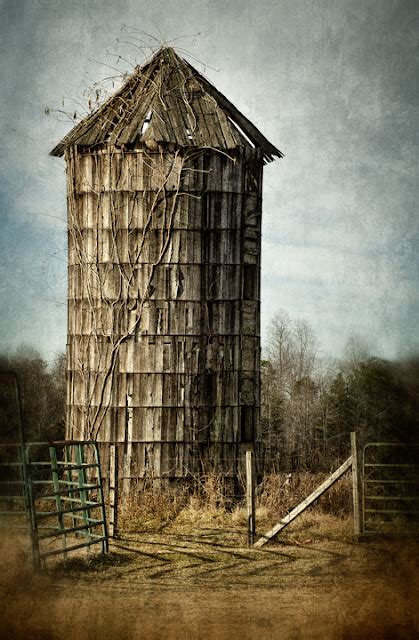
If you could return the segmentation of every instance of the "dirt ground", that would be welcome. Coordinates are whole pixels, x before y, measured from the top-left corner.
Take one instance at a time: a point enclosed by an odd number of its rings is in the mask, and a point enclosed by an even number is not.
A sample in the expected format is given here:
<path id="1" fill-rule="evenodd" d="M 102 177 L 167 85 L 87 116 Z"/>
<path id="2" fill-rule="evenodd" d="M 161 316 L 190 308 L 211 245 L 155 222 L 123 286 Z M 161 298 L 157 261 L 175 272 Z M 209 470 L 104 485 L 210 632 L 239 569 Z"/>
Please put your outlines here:
<path id="1" fill-rule="evenodd" d="M 308 513 L 286 536 L 260 549 L 246 549 L 243 524 L 228 527 L 216 518 L 193 528 L 190 523 L 169 526 L 157 533 L 126 533 L 111 544 L 110 553 L 104 557 L 91 553 L 88 559 L 76 558 L 66 564 L 57 563 L 42 575 L 34 575 L 28 566 L 28 551 L 14 539 L 3 539 L 1 549 L 2 571 L 0 577 L 0 633 L 2 638 L 106 640 L 111 638 L 126 639 L 203 640 L 266 639 L 355 640 L 363 638 L 397 640 L 419 637 L 418 593 L 419 589 L 417 563 L 419 544 L 413 540 L 356 542 L 351 538 L 351 521 L 322 516 L 321 520 Z"/>

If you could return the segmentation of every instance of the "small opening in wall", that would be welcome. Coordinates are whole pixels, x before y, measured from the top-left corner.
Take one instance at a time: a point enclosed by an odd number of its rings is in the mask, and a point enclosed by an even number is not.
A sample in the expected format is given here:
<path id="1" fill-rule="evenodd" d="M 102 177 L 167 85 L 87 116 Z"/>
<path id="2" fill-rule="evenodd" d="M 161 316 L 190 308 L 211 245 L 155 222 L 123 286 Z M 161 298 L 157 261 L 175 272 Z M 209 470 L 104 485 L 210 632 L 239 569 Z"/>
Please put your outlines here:
<path id="1" fill-rule="evenodd" d="M 242 442 L 246 443 L 250 443 L 254 441 L 254 422 L 253 407 L 243 406 L 241 409 L 241 414 L 240 418 L 241 426 L 241 438 Z"/>
<path id="2" fill-rule="evenodd" d="M 256 295 L 256 291 L 257 283 L 256 279 L 257 277 L 257 270 L 256 265 L 250 264 L 245 264 L 243 272 L 243 300 L 251 300 L 255 299 Z"/>
<path id="3" fill-rule="evenodd" d="M 147 114 L 142 126 L 141 133 L 141 134 L 145 133 L 145 132 L 149 126 L 150 123 L 152 118 L 153 112 L 150 110 Z"/>

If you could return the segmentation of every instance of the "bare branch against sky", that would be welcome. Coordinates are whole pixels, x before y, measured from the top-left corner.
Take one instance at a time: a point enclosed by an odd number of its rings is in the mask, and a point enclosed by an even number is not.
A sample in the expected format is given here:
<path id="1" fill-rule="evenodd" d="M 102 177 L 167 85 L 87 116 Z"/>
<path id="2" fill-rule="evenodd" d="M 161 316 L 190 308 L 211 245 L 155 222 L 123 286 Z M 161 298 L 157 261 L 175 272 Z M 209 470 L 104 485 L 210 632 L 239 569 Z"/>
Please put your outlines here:
<path id="1" fill-rule="evenodd" d="M 340 355 L 349 336 L 358 333 L 383 357 L 398 357 L 417 350 L 419 333 L 417 180 L 415 157 L 417 150 L 417 53 L 418 27 L 417 2 L 405 0 L 261 0 L 257 2 L 209 0 L 122 1 L 4 0 L 0 4 L 1 56 L 1 107 L 0 198 L 1 214 L 0 261 L 0 348 L 5 349 L 24 342 L 37 346 L 48 359 L 64 348 L 66 331 L 66 254 L 64 161 L 47 155 L 72 125 L 66 118 L 45 114 L 45 107 L 81 112 L 80 102 L 87 108 L 86 90 L 103 77 L 117 74 L 105 65 L 124 72 L 151 52 L 146 46 L 187 36 L 173 43 L 197 66 L 196 58 L 207 65 L 199 67 L 264 134 L 285 153 L 285 158 L 265 169 L 263 238 L 262 335 L 276 310 L 283 307 L 293 316 L 310 321 L 325 353 Z"/>

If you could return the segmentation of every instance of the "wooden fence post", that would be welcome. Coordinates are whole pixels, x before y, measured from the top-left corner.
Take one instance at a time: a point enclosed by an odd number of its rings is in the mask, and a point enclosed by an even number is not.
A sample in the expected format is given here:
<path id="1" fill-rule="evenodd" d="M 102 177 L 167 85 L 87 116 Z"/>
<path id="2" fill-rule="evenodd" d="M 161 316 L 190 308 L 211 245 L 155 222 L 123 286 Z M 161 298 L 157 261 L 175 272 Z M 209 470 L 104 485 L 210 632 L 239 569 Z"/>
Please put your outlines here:
<path id="1" fill-rule="evenodd" d="M 253 545 L 256 534 L 255 509 L 255 488 L 254 469 L 253 450 L 246 450 L 246 493 L 247 515 L 248 545 L 249 546 Z"/>
<path id="2" fill-rule="evenodd" d="M 362 506 L 361 502 L 362 482 L 361 473 L 359 461 L 357 437 L 356 432 L 351 432 L 351 446 L 352 468 L 353 501 L 354 523 L 354 532 L 355 536 L 359 536 L 363 533 L 362 516 Z"/>
<path id="3" fill-rule="evenodd" d="M 118 447 L 115 443 L 110 445 L 109 464 L 109 507 L 110 511 L 109 516 L 109 537 L 117 537 L 118 533 L 118 454 Z"/>

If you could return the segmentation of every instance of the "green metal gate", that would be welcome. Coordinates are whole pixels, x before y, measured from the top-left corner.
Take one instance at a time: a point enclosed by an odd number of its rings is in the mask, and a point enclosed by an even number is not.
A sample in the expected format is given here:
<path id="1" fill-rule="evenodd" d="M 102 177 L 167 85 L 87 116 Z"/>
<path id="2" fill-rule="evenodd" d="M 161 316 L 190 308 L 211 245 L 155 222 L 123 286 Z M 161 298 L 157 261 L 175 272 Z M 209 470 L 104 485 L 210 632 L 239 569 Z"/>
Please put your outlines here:
<path id="1" fill-rule="evenodd" d="M 0 378 L 13 382 L 16 410 L 18 442 L 0 443 L 0 528 L 13 532 L 21 529 L 29 531 L 34 565 L 38 569 L 45 564 L 48 557 L 63 555 L 66 559 L 68 553 L 84 548 L 90 549 L 92 545 L 99 545 L 103 553 L 108 550 L 108 536 L 98 444 L 93 441 L 26 442 L 22 413 L 21 397 L 18 377 L 15 372 L 0 370 Z"/>
<path id="2" fill-rule="evenodd" d="M 380 442 L 366 444 L 363 449 L 362 474 L 362 483 L 363 533 L 367 535 L 382 534 L 413 535 L 419 534 L 419 465 L 418 461 L 419 445 Z"/>
<path id="3" fill-rule="evenodd" d="M 0 526 L 9 530 L 26 529 L 30 535 L 34 565 L 37 569 L 45 565 L 47 558 L 62 555 L 67 558 L 68 553 L 97 544 L 104 554 L 108 549 L 108 538 L 105 507 L 98 446 L 96 442 L 57 441 L 52 443 L 45 442 L 20 444 L 0 444 Z"/>

